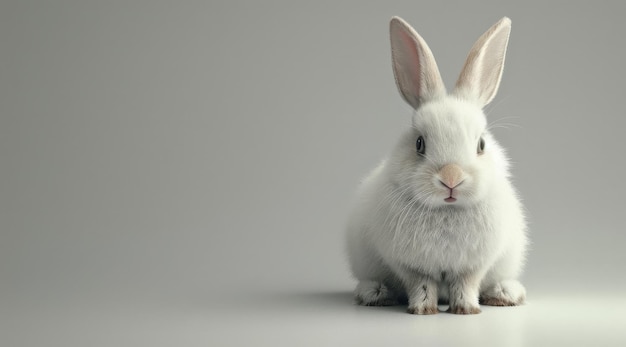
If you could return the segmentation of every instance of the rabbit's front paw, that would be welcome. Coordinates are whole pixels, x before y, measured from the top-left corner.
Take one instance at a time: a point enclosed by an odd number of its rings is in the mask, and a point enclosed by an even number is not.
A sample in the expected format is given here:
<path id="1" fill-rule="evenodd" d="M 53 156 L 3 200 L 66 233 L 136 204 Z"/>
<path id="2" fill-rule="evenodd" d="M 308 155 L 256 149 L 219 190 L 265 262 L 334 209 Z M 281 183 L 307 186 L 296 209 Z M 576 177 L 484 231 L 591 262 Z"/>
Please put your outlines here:
<path id="1" fill-rule="evenodd" d="M 410 307 L 407 309 L 407 313 L 421 315 L 429 315 L 436 314 L 439 312 L 437 306 L 428 305 L 425 305 L 421 306 Z"/>
<path id="2" fill-rule="evenodd" d="M 409 304 L 407 312 L 411 314 L 426 315 L 430 315 L 438 313 L 438 309 L 437 284 L 427 278 L 423 278 L 422 281 L 418 281 L 413 287 L 409 294 Z"/>
<path id="3" fill-rule="evenodd" d="M 470 314 L 477 314 L 481 313 L 481 309 L 477 306 L 467 305 L 458 305 L 453 306 L 450 306 L 448 310 L 446 311 L 449 313 L 465 315 Z"/>

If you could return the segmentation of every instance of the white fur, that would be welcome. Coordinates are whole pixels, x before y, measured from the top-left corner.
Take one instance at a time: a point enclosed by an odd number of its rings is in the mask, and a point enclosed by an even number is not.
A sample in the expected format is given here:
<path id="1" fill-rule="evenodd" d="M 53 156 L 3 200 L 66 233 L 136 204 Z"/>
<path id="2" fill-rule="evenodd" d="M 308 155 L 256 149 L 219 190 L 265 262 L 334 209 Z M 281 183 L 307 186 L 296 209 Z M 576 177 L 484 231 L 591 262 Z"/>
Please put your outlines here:
<path id="1" fill-rule="evenodd" d="M 358 191 L 356 205 L 347 227 L 347 250 L 353 274 L 360 282 L 355 291 L 356 302 L 366 305 L 386 305 L 396 303 L 398 299 L 408 298 L 409 312 L 419 314 L 436 314 L 438 299 L 449 300 L 451 313 L 479 313 L 479 297 L 485 303 L 495 305 L 520 305 L 525 297 L 525 289 L 517 280 L 523 266 L 527 246 L 526 227 L 523 209 L 509 178 L 509 166 L 505 153 L 490 133 L 482 108 L 495 94 L 500 78 L 510 23 L 508 19 L 499 21 L 474 45 L 460 79 L 462 87 L 449 95 L 441 92 L 440 76 L 433 59 L 409 61 L 408 57 L 433 56 L 426 44 L 402 19 L 394 17 L 391 24 L 394 71 L 402 97 L 416 108 L 411 127 L 404 132 L 391 154 L 363 182 Z M 440 183 L 439 170 L 446 164 L 456 164 L 463 169 L 463 183 L 455 188 L 457 201 L 449 204 L 443 200 L 452 193 Z M 425 139 L 426 153 L 422 155 L 417 154 L 415 143 L 419 135 Z M 481 136 L 486 142 L 483 154 L 476 153 Z M 480 79 L 480 84 L 462 80 L 463 76 Z M 419 71 L 422 76 L 401 77 Z M 480 64 L 495 64 L 500 73 L 494 73 L 491 65 Z M 429 83 L 422 82 L 423 75 L 430 79 Z M 486 42 L 486 48 L 480 45 L 481 41 Z M 490 35 L 507 37 L 484 37 Z"/>

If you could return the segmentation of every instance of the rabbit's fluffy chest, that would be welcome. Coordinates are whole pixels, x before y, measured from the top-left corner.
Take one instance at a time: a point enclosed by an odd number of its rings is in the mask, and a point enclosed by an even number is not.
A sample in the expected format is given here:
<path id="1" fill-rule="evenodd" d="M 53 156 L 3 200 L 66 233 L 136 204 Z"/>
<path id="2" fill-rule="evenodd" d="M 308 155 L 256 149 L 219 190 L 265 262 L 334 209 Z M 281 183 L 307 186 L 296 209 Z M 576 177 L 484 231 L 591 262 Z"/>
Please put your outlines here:
<path id="1" fill-rule="evenodd" d="M 395 216 L 395 221 L 383 235 L 387 235 L 380 240 L 381 252 L 385 258 L 398 264 L 421 272 L 435 275 L 445 271 L 454 272 L 460 272 L 482 268 L 493 256 L 497 252 L 498 236 L 490 221 L 494 220 L 493 216 L 487 215 L 492 212 L 485 206 L 473 207 L 448 207 L 433 209 L 423 213 L 417 209 L 408 216 L 400 213 Z"/>

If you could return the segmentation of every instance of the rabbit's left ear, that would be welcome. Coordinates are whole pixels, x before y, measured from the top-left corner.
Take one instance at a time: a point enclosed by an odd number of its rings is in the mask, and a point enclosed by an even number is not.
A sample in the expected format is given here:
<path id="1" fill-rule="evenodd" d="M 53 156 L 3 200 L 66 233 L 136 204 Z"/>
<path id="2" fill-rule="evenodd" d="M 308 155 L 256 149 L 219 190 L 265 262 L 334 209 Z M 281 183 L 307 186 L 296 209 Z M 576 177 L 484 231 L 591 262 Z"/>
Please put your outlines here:
<path id="1" fill-rule="evenodd" d="M 477 100 L 481 107 L 486 105 L 493 100 L 497 92 L 501 79 L 511 27 L 511 19 L 504 17 L 494 25 L 478 39 L 470 51 L 455 88 L 454 94 L 472 99 Z"/>

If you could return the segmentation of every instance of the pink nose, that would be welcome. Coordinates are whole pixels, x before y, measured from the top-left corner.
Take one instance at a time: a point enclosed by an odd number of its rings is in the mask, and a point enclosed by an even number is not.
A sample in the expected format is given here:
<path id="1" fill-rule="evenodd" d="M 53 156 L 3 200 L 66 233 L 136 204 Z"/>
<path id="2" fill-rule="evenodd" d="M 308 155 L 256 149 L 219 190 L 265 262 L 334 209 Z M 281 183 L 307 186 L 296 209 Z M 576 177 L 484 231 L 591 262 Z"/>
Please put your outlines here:
<path id="1" fill-rule="evenodd" d="M 460 185 L 463 181 L 463 172 L 461 168 L 457 165 L 453 164 L 448 164 L 443 167 L 438 173 L 440 183 L 446 187 L 451 190 L 455 188 Z"/>
<path id="2" fill-rule="evenodd" d="M 458 186 L 462 183 L 462 181 L 456 184 L 452 183 L 446 183 L 440 180 L 439 182 L 444 186 L 449 189 L 452 190 Z"/>

